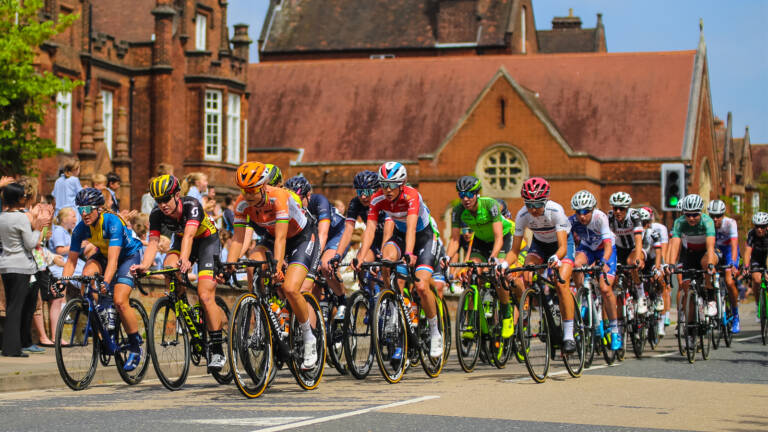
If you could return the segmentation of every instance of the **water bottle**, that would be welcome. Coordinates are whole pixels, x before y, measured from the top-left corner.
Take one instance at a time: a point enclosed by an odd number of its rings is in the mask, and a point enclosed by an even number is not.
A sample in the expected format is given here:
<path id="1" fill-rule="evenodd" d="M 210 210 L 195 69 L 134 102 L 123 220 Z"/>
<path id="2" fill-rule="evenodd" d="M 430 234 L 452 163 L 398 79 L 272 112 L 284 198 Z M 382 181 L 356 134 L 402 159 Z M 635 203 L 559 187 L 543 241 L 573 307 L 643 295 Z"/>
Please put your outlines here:
<path id="1" fill-rule="evenodd" d="M 103 297 L 96 307 L 97 311 L 101 320 L 102 324 L 107 330 L 111 331 L 115 329 L 116 317 L 116 313 L 112 299 L 107 297 Z"/>
<path id="2" fill-rule="evenodd" d="M 191 313 L 193 321 L 197 326 L 201 326 L 203 323 L 203 318 L 202 320 L 203 313 L 201 304 L 198 302 L 191 308 Z"/>
<path id="3" fill-rule="evenodd" d="M 492 308 L 493 300 L 492 296 L 487 290 L 484 294 L 482 302 L 483 304 L 483 308 L 486 318 L 489 318 L 493 316 L 493 312 Z"/>
<path id="4" fill-rule="evenodd" d="M 626 316 L 627 320 L 627 321 L 631 321 L 634 319 L 635 311 L 635 307 L 633 299 L 630 295 L 627 295 L 625 299 Z"/>
<path id="5" fill-rule="evenodd" d="M 289 313 L 287 308 L 283 307 L 280 312 L 280 326 L 281 334 L 283 338 L 287 338 L 289 333 L 289 324 L 288 326 Z"/>
<path id="6" fill-rule="evenodd" d="M 327 300 L 328 299 L 324 299 L 319 302 L 319 304 L 322 316 L 323 316 L 326 320 L 328 316 L 329 304 Z"/>

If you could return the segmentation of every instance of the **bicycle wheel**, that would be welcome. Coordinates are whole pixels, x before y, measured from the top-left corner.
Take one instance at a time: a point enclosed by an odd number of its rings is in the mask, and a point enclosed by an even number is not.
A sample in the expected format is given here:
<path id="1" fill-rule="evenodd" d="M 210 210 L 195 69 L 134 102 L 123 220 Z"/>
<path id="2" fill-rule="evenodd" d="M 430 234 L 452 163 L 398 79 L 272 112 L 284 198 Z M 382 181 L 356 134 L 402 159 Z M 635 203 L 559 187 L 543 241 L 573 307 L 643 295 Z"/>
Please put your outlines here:
<path id="1" fill-rule="evenodd" d="M 712 348 L 715 350 L 719 349 L 720 340 L 723 338 L 723 334 L 725 330 L 726 325 L 723 323 L 729 320 L 724 310 L 720 319 L 713 318 L 710 324 L 711 326 L 710 331 Z"/>
<path id="2" fill-rule="evenodd" d="M 710 317 L 705 317 L 703 322 L 700 327 L 699 340 L 701 347 L 702 360 L 707 360 L 710 356 L 711 351 L 712 333 L 712 327 L 713 323 L 710 321 Z"/>
<path id="3" fill-rule="evenodd" d="M 458 361 L 462 369 L 468 373 L 472 372 L 477 362 L 480 349 L 480 329 L 479 314 L 473 310 L 475 302 L 474 299 L 476 291 L 470 288 L 466 288 L 462 293 L 458 301 L 456 323 L 456 344 Z"/>
<path id="4" fill-rule="evenodd" d="M 228 337 L 229 365 L 235 383 L 241 393 L 248 398 L 255 398 L 260 396 L 267 387 L 269 375 L 273 365 L 273 348 L 271 334 L 266 311 L 255 295 L 249 293 L 241 296 L 234 305 Z"/>
<path id="5" fill-rule="evenodd" d="M 155 372 L 163 385 L 170 390 L 179 390 L 185 382 L 189 371 L 190 359 L 190 345 L 188 332 L 185 326 L 176 315 L 174 306 L 168 297 L 163 297 L 154 304 L 150 317 L 148 337 L 148 346 Z"/>
<path id="6" fill-rule="evenodd" d="M 119 316 L 115 326 L 119 331 L 117 337 L 117 344 L 120 349 L 115 356 L 117 369 L 123 381 L 130 385 L 138 384 L 143 379 L 149 366 L 149 356 L 147 342 L 147 329 L 149 325 L 147 313 L 142 304 L 136 299 L 130 298 L 129 303 L 138 324 L 138 334 L 141 338 L 142 343 L 141 350 L 141 359 L 138 367 L 130 372 L 123 369 L 126 359 L 126 355 L 129 344 L 126 331 L 120 324 L 121 320 Z"/>
<path id="7" fill-rule="evenodd" d="M 698 333 L 698 323 L 689 321 L 696 316 L 697 301 L 696 296 L 692 289 L 690 288 L 684 304 L 686 305 L 686 311 L 693 311 L 693 317 L 689 317 L 686 323 L 684 323 L 685 331 L 685 346 L 686 356 L 689 363 L 694 363 L 697 349 Z"/>
<path id="8" fill-rule="evenodd" d="M 328 331 L 326 335 L 328 343 L 327 347 L 328 357 L 328 362 L 332 364 L 339 373 L 341 375 L 347 375 L 348 370 L 344 353 L 344 348 L 343 344 L 344 338 L 344 320 L 336 320 L 334 316 L 330 316 L 327 325 Z"/>
<path id="9" fill-rule="evenodd" d="M 685 298 L 684 294 L 681 298 L 681 302 L 677 306 L 676 336 L 678 345 L 679 355 L 686 357 L 685 345 L 686 347 L 686 334 L 687 336 L 686 327 L 686 315 L 684 306 L 685 304 Z"/>
<path id="10" fill-rule="evenodd" d="M 727 296 L 725 302 L 725 311 L 727 319 L 724 321 L 722 331 L 721 331 L 723 339 L 727 348 L 731 347 L 733 333 L 732 332 L 732 327 L 734 316 L 729 312 L 732 310 L 732 306 Z"/>
<path id="11" fill-rule="evenodd" d="M 497 299 L 494 299 L 492 309 L 494 314 L 492 319 L 493 325 L 490 329 L 490 345 L 492 349 L 491 363 L 499 369 L 504 369 L 512 353 L 513 344 L 511 343 L 512 337 L 505 339 L 501 337 L 503 316 L 501 312 L 500 303 Z M 510 305 L 512 315 L 514 320 L 514 308 Z"/>
<path id="12" fill-rule="evenodd" d="M 574 313 L 573 330 L 574 341 L 576 342 L 576 352 L 566 355 L 564 352 L 562 357 L 566 368 L 568 372 L 573 378 L 577 378 L 581 376 L 585 365 L 586 349 L 586 331 L 580 313 Z M 575 296 L 572 295 L 576 307 L 575 311 L 579 311 Z"/>
<path id="13" fill-rule="evenodd" d="M 76 298 L 69 301 L 62 311 L 57 324 L 55 338 L 55 354 L 59 373 L 67 386 L 76 391 L 86 389 L 95 375 L 99 354 L 99 341 L 94 335 L 95 330 L 89 321 L 88 303 L 83 298 Z"/>
<path id="14" fill-rule="evenodd" d="M 647 339 L 649 347 L 653 350 L 657 347 L 660 342 L 658 332 L 658 313 L 652 313 L 649 317 L 646 323 L 647 327 Z"/>
<path id="15" fill-rule="evenodd" d="M 590 300 L 589 290 L 584 288 L 580 288 L 577 294 L 576 312 L 578 310 L 583 326 L 583 343 L 585 347 L 584 356 L 584 367 L 588 368 L 591 366 L 594 359 L 595 350 L 594 341 L 595 328 L 594 321 L 594 309 Z"/>
<path id="16" fill-rule="evenodd" d="M 452 345 L 452 325 L 449 311 L 447 305 L 444 298 L 440 298 L 440 301 L 443 319 L 444 341 L 444 364 L 447 362 L 450 352 Z"/>
<path id="17" fill-rule="evenodd" d="M 417 330 L 419 349 L 419 356 L 420 362 L 426 374 L 431 378 L 436 378 L 440 373 L 444 365 L 445 353 L 445 343 L 441 355 L 437 357 L 430 357 L 430 343 L 433 330 L 430 325 L 428 319 L 419 319 Z M 438 332 L 445 341 L 444 319 L 441 315 L 441 308 L 438 306 L 439 298 L 435 296 Z M 418 317 L 426 316 L 423 308 L 419 304 Z"/>
<path id="18" fill-rule="evenodd" d="M 344 321 L 343 336 L 344 353 L 350 373 L 357 379 L 364 379 L 369 373 L 374 361 L 374 355 L 372 341 L 372 327 L 371 325 L 372 313 L 369 309 L 370 301 L 363 292 L 357 291 L 348 299 L 347 311 Z"/>
<path id="19" fill-rule="evenodd" d="M 550 363 L 550 355 L 551 345 L 549 329 L 546 314 L 542 306 L 537 304 L 539 299 L 537 291 L 532 288 L 528 288 L 524 292 L 520 300 L 519 336 L 519 345 L 523 355 L 525 363 L 530 375 L 535 382 L 542 383 L 546 380 Z"/>
<path id="20" fill-rule="evenodd" d="M 390 383 L 396 383 L 401 380 L 405 372 L 408 352 L 406 319 L 394 292 L 390 290 L 382 290 L 377 296 L 372 318 L 373 322 L 373 345 L 379 367 L 383 377 Z"/>
<path id="21" fill-rule="evenodd" d="M 221 328 L 223 341 L 222 344 L 222 350 L 225 355 L 229 352 L 229 330 L 231 318 L 229 308 L 224 300 L 220 296 L 215 296 L 215 302 L 219 309 L 222 317 L 222 324 Z M 227 360 L 221 370 L 216 371 L 212 369 L 211 374 L 218 383 L 223 385 L 232 382 L 234 374 Z M 208 339 L 209 337 L 206 322 L 203 314 L 204 323 L 202 328 L 204 329 L 204 344 L 208 346 Z"/>
<path id="22" fill-rule="evenodd" d="M 636 316 L 634 320 L 628 325 L 628 331 L 633 347 L 633 351 L 636 358 L 640 359 L 642 356 L 644 351 L 647 338 L 647 326 L 645 317 Z"/>
<path id="23" fill-rule="evenodd" d="M 761 336 L 762 344 L 765 345 L 768 341 L 768 291 L 761 287 L 761 292 L 759 298 L 758 311 L 758 315 L 760 319 Z"/>
<path id="24" fill-rule="evenodd" d="M 309 313 L 314 315 L 316 323 L 312 331 L 316 341 L 317 360 L 314 366 L 308 369 L 303 369 L 303 360 L 304 346 L 302 333 L 303 332 L 295 315 L 291 312 L 290 316 L 289 339 L 292 353 L 289 366 L 299 386 L 306 390 L 313 390 L 318 386 L 322 378 L 324 370 L 326 358 L 326 348 L 327 344 L 326 340 L 325 325 L 318 302 L 312 294 L 307 292 L 303 294 Z"/>

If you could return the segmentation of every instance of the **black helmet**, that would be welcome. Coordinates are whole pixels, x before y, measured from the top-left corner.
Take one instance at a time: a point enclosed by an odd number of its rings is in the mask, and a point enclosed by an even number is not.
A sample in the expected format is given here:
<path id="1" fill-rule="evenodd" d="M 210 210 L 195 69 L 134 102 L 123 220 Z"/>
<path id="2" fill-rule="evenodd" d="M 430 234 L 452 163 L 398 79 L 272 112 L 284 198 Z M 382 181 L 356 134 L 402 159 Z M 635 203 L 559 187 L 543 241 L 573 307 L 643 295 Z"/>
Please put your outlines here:
<path id="1" fill-rule="evenodd" d="M 378 188 L 378 176 L 375 172 L 368 170 L 364 170 L 356 174 L 353 181 L 353 185 L 355 189 L 373 189 Z"/>
<path id="2" fill-rule="evenodd" d="M 95 206 L 97 207 L 105 205 L 105 200 L 103 194 L 96 188 L 89 187 L 81 190 L 77 193 L 75 199 L 75 203 L 78 207 L 83 206 Z"/>
<path id="3" fill-rule="evenodd" d="M 302 175 L 296 175 L 286 180 L 284 184 L 285 188 L 292 190 L 301 197 L 306 197 L 311 190 L 311 186 L 308 180 Z"/>
<path id="4" fill-rule="evenodd" d="M 480 180 L 473 176 L 462 176 L 457 180 L 456 184 L 456 188 L 458 192 L 476 192 L 481 189 L 481 185 Z"/>

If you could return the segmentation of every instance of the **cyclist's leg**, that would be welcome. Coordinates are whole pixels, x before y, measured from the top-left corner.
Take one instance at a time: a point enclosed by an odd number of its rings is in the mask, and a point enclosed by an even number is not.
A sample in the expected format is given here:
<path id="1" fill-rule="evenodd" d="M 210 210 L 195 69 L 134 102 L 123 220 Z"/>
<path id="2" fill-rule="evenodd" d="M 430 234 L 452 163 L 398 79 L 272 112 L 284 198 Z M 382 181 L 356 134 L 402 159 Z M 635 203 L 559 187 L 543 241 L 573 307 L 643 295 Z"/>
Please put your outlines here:
<path id="1" fill-rule="evenodd" d="M 130 266 L 136 264 L 140 264 L 140 256 L 137 252 L 133 257 L 129 257 L 119 264 L 116 272 L 113 278 L 113 298 L 116 309 L 120 315 L 123 326 L 130 339 L 132 335 L 137 334 L 138 324 L 137 319 L 129 303 L 131 291 L 134 285 L 133 279 L 130 273 Z"/>
<path id="2" fill-rule="evenodd" d="M 710 316 L 716 316 L 716 305 L 714 300 L 715 296 L 714 290 L 713 279 L 712 277 L 706 276 L 704 279 L 704 288 L 705 286 L 704 295 L 705 296 L 704 300 L 707 304 L 707 309 L 706 314 Z M 705 253 L 700 260 L 700 265 L 703 270 L 706 270 L 708 267 L 708 261 L 707 257 Z M 715 266 L 718 264 L 719 259 L 716 253 L 715 256 L 715 263 L 712 264 Z"/>
<path id="3" fill-rule="evenodd" d="M 215 302 L 215 296 L 216 282 L 214 278 L 214 257 L 219 257 L 221 245 L 217 233 L 208 237 L 196 239 L 194 243 L 190 256 L 190 260 L 198 263 L 198 296 L 206 318 L 207 328 L 209 332 L 221 331 L 222 321 L 221 311 Z"/>
<path id="4" fill-rule="evenodd" d="M 396 261 L 400 259 L 402 255 L 402 251 L 405 246 L 405 242 L 404 235 L 398 231 L 396 229 L 392 236 L 384 245 L 381 252 L 383 260 L 390 261 Z M 402 281 L 398 281 L 398 287 L 390 287 L 390 269 L 383 266 L 382 271 L 383 280 L 386 288 L 399 289 L 402 293 Z"/>

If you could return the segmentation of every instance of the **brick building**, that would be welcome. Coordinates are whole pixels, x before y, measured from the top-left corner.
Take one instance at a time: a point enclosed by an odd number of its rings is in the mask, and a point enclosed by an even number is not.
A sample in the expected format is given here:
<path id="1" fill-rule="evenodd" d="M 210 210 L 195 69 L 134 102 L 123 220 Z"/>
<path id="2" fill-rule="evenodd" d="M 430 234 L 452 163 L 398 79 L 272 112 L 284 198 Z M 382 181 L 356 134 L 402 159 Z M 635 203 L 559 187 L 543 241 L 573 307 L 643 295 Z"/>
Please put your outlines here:
<path id="1" fill-rule="evenodd" d="M 178 173 L 201 171 L 208 173 L 211 184 L 228 184 L 232 174 L 245 155 L 248 102 L 246 95 L 249 38 L 246 25 L 235 25 L 235 36 L 230 40 L 227 24 L 227 2 L 223 0 L 135 0 L 128 2 L 117 0 L 45 0 L 43 18 L 57 21 L 59 13 L 75 13 L 81 16 L 75 24 L 42 47 L 38 57 L 39 68 L 86 83 L 70 94 L 59 94 L 56 100 L 63 105 L 50 112 L 40 135 L 54 140 L 63 152 L 57 157 L 40 162 L 43 192 L 51 190 L 60 157 L 77 156 L 82 162 L 81 178 L 87 181 L 94 173 L 118 172 L 123 179 L 120 200 L 136 208 L 156 165 L 161 162 L 172 163 Z"/>

